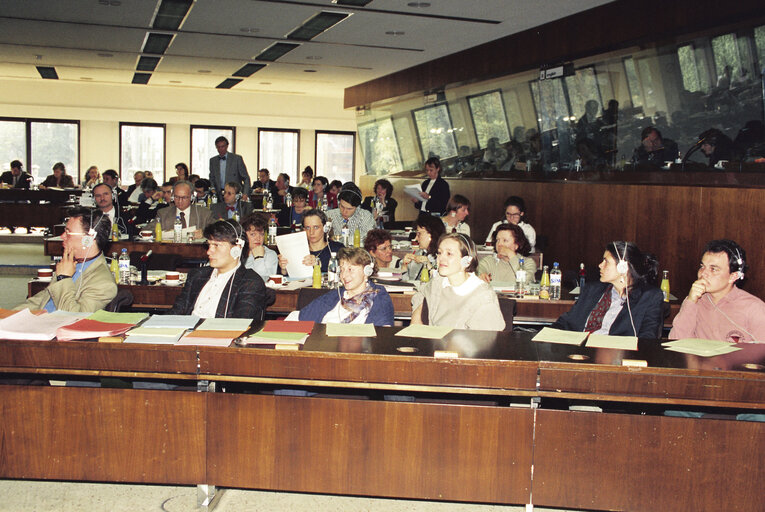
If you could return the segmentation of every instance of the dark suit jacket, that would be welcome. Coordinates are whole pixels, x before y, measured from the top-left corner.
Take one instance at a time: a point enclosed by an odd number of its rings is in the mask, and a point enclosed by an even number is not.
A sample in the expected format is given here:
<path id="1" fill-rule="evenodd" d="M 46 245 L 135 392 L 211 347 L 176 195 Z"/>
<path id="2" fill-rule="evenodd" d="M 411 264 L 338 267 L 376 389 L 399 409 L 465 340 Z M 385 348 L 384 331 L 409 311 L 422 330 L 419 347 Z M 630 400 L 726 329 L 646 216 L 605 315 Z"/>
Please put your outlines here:
<path id="1" fill-rule="evenodd" d="M 231 279 L 222 292 L 216 312 L 216 318 L 250 318 L 261 321 L 265 309 L 266 289 L 262 279 L 252 270 L 240 265 Z M 192 313 L 197 299 L 202 289 L 208 281 L 214 270 L 212 267 L 199 267 L 191 270 L 181 293 L 178 297 L 173 307 L 167 314 L 188 315 Z"/>
<path id="2" fill-rule="evenodd" d="M 227 182 L 236 182 L 242 184 L 242 191 L 244 196 L 249 196 L 251 188 L 251 180 L 242 157 L 239 155 L 231 153 L 226 153 L 226 170 L 224 183 L 220 183 L 220 158 L 216 155 L 210 159 L 210 173 L 209 178 L 212 186 L 216 191 L 219 202 L 223 202 L 223 188 Z"/>
<path id="3" fill-rule="evenodd" d="M 273 200 L 273 209 L 281 208 L 285 205 L 286 192 L 284 197 L 278 193 L 278 190 L 275 186 L 272 192 Z M 288 186 L 287 193 L 292 194 L 294 190 L 294 187 Z"/>
<path id="4" fill-rule="evenodd" d="M 60 184 L 57 185 L 56 183 L 55 174 L 48 175 L 41 185 L 45 187 L 55 187 L 57 186 L 61 188 L 74 188 L 74 183 L 72 177 L 67 174 L 61 176 Z"/>
<path id="5" fill-rule="evenodd" d="M 220 202 L 212 205 L 211 212 L 213 220 L 224 220 L 228 219 L 228 211 L 225 203 Z M 253 209 L 252 203 L 239 200 L 236 205 L 236 211 L 240 224 L 246 216 L 252 213 Z"/>
<path id="6" fill-rule="evenodd" d="M 261 188 L 265 190 L 270 191 L 273 193 L 276 191 L 276 184 L 274 180 L 269 179 L 265 185 L 265 186 L 258 180 L 255 181 L 252 185 L 254 189 Z"/>
<path id="7" fill-rule="evenodd" d="M 639 338 L 653 339 L 657 338 L 659 326 L 662 321 L 662 310 L 663 294 L 657 287 L 634 288 L 629 295 L 629 310 L 626 301 L 613 323 L 609 331 L 609 335 L 634 336 L 630 318 L 630 312 Z M 551 327 L 573 331 L 583 331 L 591 312 L 597 304 L 604 292 L 610 293 L 611 285 L 606 283 L 596 282 L 588 282 L 579 298 L 572 308 L 561 316 Z"/>
<path id="8" fill-rule="evenodd" d="M 386 206 L 383 210 L 382 214 L 388 216 L 387 222 L 395 222 L 395 211 L 397 207 L 397 201 L 391 197 L 387 199 Z M 372 213 L 374 213 L 374 196 L 367 196 L 364 200 L 361 206 Z M 434 184 L 435 189 L 436 184 Z"/>
<path id="9" fill-rule="evenodd" d="M 444 179 L 439 176 L 434 183 L 430 193 L 430 198 L 427 202 L 426 211 L 433 213 L 443 214 L 445 210 L 450 197 L 450 189 L 448 184 Z M 429 180 L 426 179 L 422 182 L 421 187 L 422 191 L 426 191 Z M 423 202 L 415 202 L 415 208 L 419 210 Z"/>
<path id="10" fill-rule="evenodd" d="M 32 178 L 28 173 L 22 171 L 19 176 L 18 180 L 14 188 L 30 189 L 30 182 Z M 0 178 L 0 183 L 13 184 L 13 176 L 12 171 L 5 171 Z"/>

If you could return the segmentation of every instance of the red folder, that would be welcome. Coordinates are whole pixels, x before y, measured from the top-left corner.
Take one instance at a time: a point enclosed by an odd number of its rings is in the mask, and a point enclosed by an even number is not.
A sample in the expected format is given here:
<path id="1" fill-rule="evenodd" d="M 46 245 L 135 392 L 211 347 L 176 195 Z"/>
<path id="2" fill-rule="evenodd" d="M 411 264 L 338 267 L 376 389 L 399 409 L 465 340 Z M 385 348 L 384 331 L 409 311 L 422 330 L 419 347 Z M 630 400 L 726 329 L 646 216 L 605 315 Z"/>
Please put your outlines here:
<path id="1" fill-rule="evenodd" d="M 309 321 L 294 321 L 270 320 L 265 323 L 263 330 L 265 332 L 295 332 L 309 334 L 311 333 L 315 322 Z"/>

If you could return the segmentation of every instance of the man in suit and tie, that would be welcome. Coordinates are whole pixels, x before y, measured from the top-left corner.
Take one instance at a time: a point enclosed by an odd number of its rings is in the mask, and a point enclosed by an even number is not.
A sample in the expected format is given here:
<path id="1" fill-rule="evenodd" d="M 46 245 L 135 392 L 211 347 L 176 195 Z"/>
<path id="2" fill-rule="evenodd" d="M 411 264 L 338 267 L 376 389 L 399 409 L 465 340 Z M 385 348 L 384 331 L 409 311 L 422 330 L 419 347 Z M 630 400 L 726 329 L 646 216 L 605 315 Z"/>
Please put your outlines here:
<path id="1" fill-rule="evenodd" d="M 210 159 L 210 181 L 213 189 L 215 189 L 219 202 L 223 202 L 223 193 L 225 184 L 231 182 L 236 182 L 242 185 L 243 197 L 248 200 L 251 188 L 251 181 L 247 169 L 241 156 L 233 153 L 228 152 L 229 141 L 223 136 L 221 136 L 216 139 L 215 143 L 218 154 Z"/>
<path id="2" fill-rule="evenodd" d="M 267 168 L 263 168 L 258 170 L 258 180 L 254 183 L 255 189 L 255 193 L 260 193 L 271 192 L 272 194 L 276 192 L 276 185 L 275 181 L 270 179 L 270 173 Z"/>
<path id="3" fill-rule="evenodd" d="M 173 186 L 173 205 L 163 208 L 157 212 L 156 218 L 149 224 L 148 229 L 154 230 L 157 222 L 160 222 L 162 231 L 164 232 L 173 231 L 176 217 L 180 218 L 183 229 L 195 226 L 195 238 L 201 238 L 202 231 L 207 225 L 211 223 L 211 214 L 210 210 L 202 206 L 191 204 L 193 186 L 189 181 L 182 180 L 176 182 Z"/>
<path id="4" fill-rule="evenodd" d="M 224 220 L 233 219 L 239 222 L 253 212 L 253 205 L 249 202 L 243 202 L 241 193 L 242 189 L 240 184 L 236 182 L 230 182 L 225 185 L 223 197 L 225 201 L 214 204 L 211 209 L 212 218 L 216 220 Z"/>
<path id="5" fill-rule="evenodd" d="M 10 185 L 11 188 L 18 188 L 29 189 L 33 177 L 27 173 L 22 171 L 22 163 L 18 160 L 13 160 L 10 165 L 11 169 L 12 170 L 4 172 L 0 178 L 0 183 L 4 183 Z"/>

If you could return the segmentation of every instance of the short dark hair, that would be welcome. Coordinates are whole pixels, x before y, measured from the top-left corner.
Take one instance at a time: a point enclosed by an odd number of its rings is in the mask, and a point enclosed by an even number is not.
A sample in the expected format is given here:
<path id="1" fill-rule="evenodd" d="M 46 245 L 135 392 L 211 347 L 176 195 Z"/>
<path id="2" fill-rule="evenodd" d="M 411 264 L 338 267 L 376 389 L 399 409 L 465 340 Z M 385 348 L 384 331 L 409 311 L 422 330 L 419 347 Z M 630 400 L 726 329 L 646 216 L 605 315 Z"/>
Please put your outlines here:
<path id="1" fill-rule="evenodd" d="M 738 272 L 746 275 L 748 268 L 746 261 L 746 253 L 744 249 L 733 240 L 725 239 L 711 240 L 705 245 L 703 253 L 712 253 L 716 254 L 723 253 L 727 255 L 729 263 L 729 273 Z M 735 284 L 740 287 L 743 279 L 738 279 Z M 741 261 L 739 264 L 739 258 Z"/>
<path id="2" fill-rule="evenodd" d="M 380 179 L 375 182 L 374 189 L 374 194 L 376 194 L 377 186 L 381 186 L 385 189 L 386 193 L 386 198 L 390 198 L 393 193 L 393 187 L 391 183 L 386 179 Z"/>
<path id="3" fill-rule="evenodd" d="M 108 176 L 114 179 L 116 179 L 119 177 L 118 176 L 117 172 L 113 169 L 108 169 L 102 173 L 102 176 Z"/>
<path id="4" fill-rule="evenodd" d="M 506 223 L 502 223 L 495 230 L 492 235 L 492 239 L 495 251 L 496 253 L 496 245 L 499 231 L 510 231 L 516 244 L 518 245 L 516 252 L 524 256 L 528 256 L 530 254 L 531 250 L 530 244 L 522 228 L 516 224 Z"/>
<path id="5" fill-rule="evenodd" d="M 195 188 L 200 188 L 204 190 L 205 191 L 209 191 L 211 184 L 209 180 L 204 178 L 199 178 L 194 184 Z"/>
<path id="6" fill-rule="evenodd" d="M 642 252 L 633 242 L 619 241 L 615 241 L 610 243 L 605 247 L 605 251 L 609 252 L 617 263 L 623 259 L 628 263 L 630 276 L 634 287 L 656 286 L 658 278 L 658 261 L 652 254 Z"/>
<path id="7" fill-rule="evenodd" d="M 258 170 L 258 173 L 263 172 L 264 172 L 268 175 L 270 175 L 270 171 L 266 168 L 262 168 Z"/>
<path id="8" fill-rule="evenodd" d="M 53 165 L 52 170 L 61 169 L 64 174 L 65 172 L 65 167 L 63 163 L 61 162 L 57 162 Z"/>
<path id="9" fill-rule="evenodd" d="M 339 180 L 334 180 L 329 183 L 328 189 L 330 189 L 334 187 L 337 187 L 338 189 L 342 188 L 343 183 Z"/>
<path id="10" fill-rule="evenodd" d="M 419 227 L 421 227 L 427 231 L 431 236 L 431 240 L 430 245 L 426 248 L 420 248 L 426 250 L 428 254 L 434 255 L 437 251 L 439 238 L 445 233 L 445 227 L 443 222 L 440 218 L 424 213 L 418 217 L 413 226 L 415 230 Z"/>
<path id="11" fill-rule="evenodd" d="M 268 224 L 267 218 L 263 215 L 259 213 L 252 213 L 246 217 L 242 222 L 242 228 L 245 233 L 252 228 L 263 233 L 267 230 Z"/>
<path id="12" fill-rule="evenodd" d="M 364 243 L 364 248 L 368 251 L 372 252 L 377 250 L 378 246 L 382 245 L 387 241 L 392 241 L 392 237 L 389 231 L 382 229 L 372 229 L 367 232 L 366 237 Z"/>
<path id="13" fill-rule="evenodd" d="M 220 220 L 206 226 L 203 233 L 205 238 L 209 240 L 227 242 L 236 246 L 237 239 L 241 237 L 244 241 L 244 244 L 240 261 L 242 262 L 247 259 L 248 249 L 247 239 L 244 233 L 242 226 L 237 222 L 233 220 Z"/>
<path id="14" fill-rule="evenodd" d="M 437 157 L 429 157 L 425 162 L 424 166 L 431 165 L 435 166 L 438 170 L 440 175 L 440 173 L 442 168 L 441 165 L 440 159 Z"/>
<path id="15" fill-rule="evenodd" d="M 521 197 L 517 196 L 509 196 L 505 201 L 503 207 L 503 212 L 510 206 L 515 206 L 521 211 L 519 212 L 525 213 L 525 202 Z"/>
<path id="16" fill-rule="evenodd" d="M 293 200 L 298 197 L 302 197 L 306 199 L 307 199 L 308 195 L 308 190 L 304 188 L 300 187 L 294 187 L 292 193 L 291 193 Z"/>
<path id="17" fill-rule="evenodd" d="M 224 136 L 220 136 L 215 139 L 215 143 L 216 145 L 220 142 L 225 142 L 226 144 L 230 144 L 229 143 L 228 139 Z"/>
<path id="18" fill-rule="evenodd" d="M 242 186 L 240 183 L 232 181 L 233 182 L 227 182 L 224 187 L 229 187 L 233 188 L 236 194 L 240 194 L 242 191 Z"/>
<path id="19" fill-rule="evenodd" d="M 303 219 L 305 220 L 306 217 L 314 216 L 319 218 L 322 224 L 322 225 L 326 225 L 328 220 L 326 214 L 322 211 L 318 209 L 310 209 L 303 212 Z"/>
<path id="20" fill-rule="evenodd" d="M 642 130 L 641 135 L 641 141 L 645 139 L 647 137 L 653 132 L 655 132 L 659 138 L 663 140 L 661 132 L 653 126 L 648 126 Z"/>
<path id="21" fill-rule="evenodd" d="M 18 160 L 14 160 L 10 162 L 10 167 L 13 168 L 21 168 L 23 164 L 22 163 L 22 162 Z"/>
<path id="22" fill-rule="evenodd" d="M 85 233 L 89 232 L 92 228 L 96 233 L 95 240 L 99 251 L 103 252 L 109 245 L 111 230 L 111 222 L 108 217 L 99 210 L 92 208 L 77 207 L 68 211 L 68 218 L 78 218 Z"/>
<path id="23" fill-rule="evenodd" d="M 338 200 L 343 200 L 350 204 L 354 207 L 358 207 L 362 203 L 362 198 L 360 190 L 354 183 L 349 181 L 344 184 L 343 185 L 339 194 L 338 195 Z"/>
<path id="24" fill-rule="evenodd" d="M 140 188 L 145 192 L 148 188 L 155 191 L 159 188 L 157 182 L 152 178 L 144 178 L 141 182 Z"/>
<path id="25" fill-rule="evenodd" d="M 313 178 L 312 183 L 313 185 L 318 180 L 320 181 L 325 189 L 328 187 L 328 183 L 329 183 L 326 177 L 322 176 L 317 176 Z"/>
<path id="26" fill-rule="evenodd" d="M 277 178 L 278 180 L 278 177 L 282 177 L 283 181 L 284 181 L 287 183 L 291 182 L 290 181 L 290 178 L 288 174 L 284 173 L 280 173 Z"/>
<path id="27" fill-rule="evenodd" d="M 469 200 L 465 196 L 458 194 L 454 194 L 449 200 L 446 208 L 446 212 L 455 211 L 462 207 L 462 206 L 466 206 L 470 209 L 471 204 Z"/>
<path id="28" fill-rule="evenodd" d="M 474 242 L 468 236 L 461 233 L 449 233 L 441 236 L 438 241 L 438 245 L 439 247 L 444 240 L 454 240 L 459 244 L 461 256 L 468 256 L 472 259 L 469 264 L 465 269 L 466 272 L 475 272 L 478 266 L 477 255 Z"/>

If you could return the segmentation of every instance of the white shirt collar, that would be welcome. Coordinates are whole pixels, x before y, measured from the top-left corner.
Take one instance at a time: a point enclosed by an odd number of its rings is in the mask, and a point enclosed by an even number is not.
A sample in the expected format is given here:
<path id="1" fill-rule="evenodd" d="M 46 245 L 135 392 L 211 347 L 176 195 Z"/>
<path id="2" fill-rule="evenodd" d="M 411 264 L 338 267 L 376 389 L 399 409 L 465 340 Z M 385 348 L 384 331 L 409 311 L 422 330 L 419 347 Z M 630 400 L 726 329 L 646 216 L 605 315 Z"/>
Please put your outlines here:
<path id="1" fill-rule="evenodd" d="M 444 288 L 451 287 L 457 295 L 465 296 L 471 293 L 479 286 L 484 282 L 473 273 L 468 273 L 468 278 L 461 284 L 457 286 L 452 286 L 448 278 L 442 278 L 442 287 Z"/>

